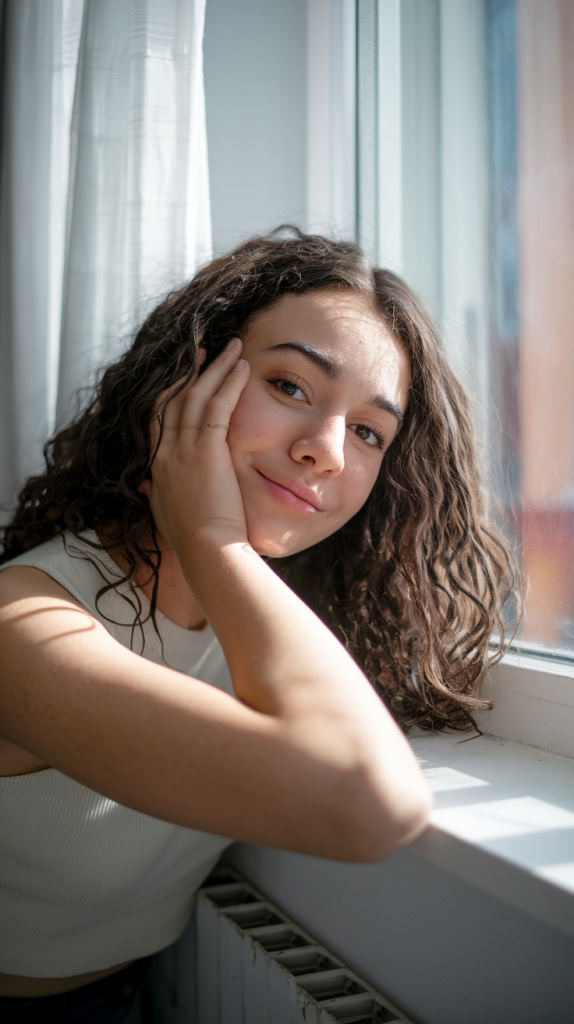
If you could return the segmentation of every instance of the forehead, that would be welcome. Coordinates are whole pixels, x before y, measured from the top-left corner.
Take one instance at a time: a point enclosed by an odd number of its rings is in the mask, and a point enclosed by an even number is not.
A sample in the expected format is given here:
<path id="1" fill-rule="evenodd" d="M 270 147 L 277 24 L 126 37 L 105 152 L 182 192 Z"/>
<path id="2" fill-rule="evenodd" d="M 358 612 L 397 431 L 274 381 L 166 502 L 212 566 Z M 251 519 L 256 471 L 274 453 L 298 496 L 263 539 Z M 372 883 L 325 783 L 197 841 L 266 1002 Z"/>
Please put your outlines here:
<path id="1" fill-rule="evenodd" d="M 308 292 L 301 295 L 288 294 L 276 305 L 255 316 L 243 337 L 246 356 L 284 342 L 296 342 L 310 346 L 328 355 L 337 362 L 344 372 L 344 379 L 368 383 L 371 388 L 378 384 L 392 384 L 405 408 L 410 374 L 410 363 L 402 342 L 388 327 L 369 296 L 349 289 L 330 289 Z"/>

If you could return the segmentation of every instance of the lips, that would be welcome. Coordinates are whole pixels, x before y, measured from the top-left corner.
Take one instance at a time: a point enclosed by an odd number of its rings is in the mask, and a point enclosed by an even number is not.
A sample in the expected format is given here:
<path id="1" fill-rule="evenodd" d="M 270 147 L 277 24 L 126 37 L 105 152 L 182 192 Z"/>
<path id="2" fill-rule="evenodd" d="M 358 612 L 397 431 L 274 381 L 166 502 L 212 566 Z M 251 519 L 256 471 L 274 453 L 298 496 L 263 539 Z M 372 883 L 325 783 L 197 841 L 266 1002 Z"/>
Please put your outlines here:
<path id="1" fill-rule="evenodd" d="M 259 475 L 275 493 L 277 497 L 281 498 L 293 508 L 302 511 L 322 511 L 322 504 L 315 491 L 298 481 L 276 476 L 270 477 L 259 470 L 255 470 Z"/>

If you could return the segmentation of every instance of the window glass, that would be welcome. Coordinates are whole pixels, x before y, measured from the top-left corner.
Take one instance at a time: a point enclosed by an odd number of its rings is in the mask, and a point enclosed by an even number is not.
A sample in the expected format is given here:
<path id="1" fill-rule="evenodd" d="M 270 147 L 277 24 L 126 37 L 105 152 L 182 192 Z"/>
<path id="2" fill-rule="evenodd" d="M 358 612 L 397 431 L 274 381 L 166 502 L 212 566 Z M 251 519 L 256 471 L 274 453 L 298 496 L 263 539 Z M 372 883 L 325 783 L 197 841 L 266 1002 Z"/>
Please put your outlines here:
<path id="1" fill-rule="evenodd" d="M 485 469 L 508 537 L 516 543 L 525 578 L 525 613 L 520 632 L 521 647 L 574 652 L 574 0 L 363 0 L 358 0 L 358 235 L 373 259 L 402 273 L 431 306 L 440 323 L 451 361 L 472 394 Z"/>

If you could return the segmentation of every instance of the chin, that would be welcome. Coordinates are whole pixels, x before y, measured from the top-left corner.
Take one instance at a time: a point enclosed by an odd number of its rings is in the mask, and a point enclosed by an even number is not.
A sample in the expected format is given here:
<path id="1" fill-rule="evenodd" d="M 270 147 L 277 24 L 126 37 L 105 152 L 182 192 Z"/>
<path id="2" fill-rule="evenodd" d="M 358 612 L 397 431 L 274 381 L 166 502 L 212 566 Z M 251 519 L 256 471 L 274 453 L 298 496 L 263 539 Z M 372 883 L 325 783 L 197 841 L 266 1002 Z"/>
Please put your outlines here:
<path id="1" fill-rule="evenodd" d="M 307 542 L 298 534 L 293 531 L 270 531 L 268 523 L 264 528 L 261 524 L 250 527 L 248 523 L 248 539 L 251 546 L 260 557 L 283 558 L 301 551 L 315 543 L 315 540 Z"/>
<path id="2" fill-rule="evenodd" d="M 249 543 L 258 555 L 262 557 L 275 558 L 283 558 L 302 550 L 305 545 L 301 546 L 295 546 L 287 545 L 269 539 L 265 540 L 252 540 L 250 535 L 248 534 Z"/>

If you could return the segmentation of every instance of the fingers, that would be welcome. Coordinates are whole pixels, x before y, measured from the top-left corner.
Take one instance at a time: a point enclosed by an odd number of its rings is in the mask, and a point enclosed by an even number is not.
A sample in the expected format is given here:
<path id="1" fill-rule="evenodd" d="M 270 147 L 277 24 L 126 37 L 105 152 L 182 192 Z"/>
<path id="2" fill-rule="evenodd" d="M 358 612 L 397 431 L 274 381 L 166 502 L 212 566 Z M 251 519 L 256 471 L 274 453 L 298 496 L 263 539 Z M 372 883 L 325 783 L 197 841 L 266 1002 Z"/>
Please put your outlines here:
<path id="1" fill-rule="evenodd" d="M 239 358 L 217 392 L 208 403 L 206 409 L 200 432 L 203 436 L 210 431 L 222 431 L 225 438 L 230 423 L 230 419 L 239 400 L 240 396 L 248 381 L 250 373 L 250 365 L 244 360 Z"/>
<path id="2" fill-rule="evenodd" d="M 250 365 L 240 357 L 242 345 L 239 339 L 234 339 L 200 377 L 195 376 L 176 393 L 178 384 L 164 392 L 163 426 L 156 415 L 151 428 L 152 439 L 156 431 L 157 443 L 152 452 L 151 474 L 153 486 L 142 488 L 148 494 L 152 515 L 162 535 L 173 548 L 189 530 L 190 537 L 199 525 L 233 523 L 235 532 L 238 523 L 246 539 L 247 533 L 243 503 L 227 440 L 229 421 L 250 375 Z"/>
<path id="3" fill-rule="evenodd" d="M 183 390 L 184 400 L 181 408 L 180 429 L 192 429 L 200 430 L 204 421 L 208 405 L 219 391 L 236 364 L 241 353 L 242 344 L 239 338 L 233 338 L 222 353 L 214 360 L 192 387 Z"/>
<path id="4" fill-rule="evenodd" d="M 180 419 L 184 400 L 183 395 L 186 389 L 192 386 L 198 377 L 199 369 L 206 357 L 206 350 L 199 348 L 198 357 L 196 368 L 191 378 L 183 388 L 185 377 L 181 378 L 159 394 L 154 404 L 154 409 L 150 425 L 150 433 L 153 450 L 159 439 L 161 426 L 163 435 L 171 430 L 176 429 Z"/>
<path id="5" fill-rule="evenodd" d="M 182 389 L 182 378 L 160 395 L 157 406 L 159 415 L 161 419 L 164 433 L 179 429 L 181 414 L 186 400 L 186 396 L 196 383 L 198 379 L 199 368 L 205 360 L 206 354 L 204 349 L 200 349 L 197 365 L 194 374 Z"/>
<path id="6" fill-rule="evenodd" d="M 206 349 L 200 349 L 196 371 L 186 385 L 182 388 L 182 378 L 160 394 L 155 404 L 155 414 L 150 425 L 150 437 L 152 448 L 152 453 L 156 451 L 161 436 L 161 446 L 171 444 L 178 436 L 182 429 L 194 429 L 199 432 L 203 423 L 208 403 L 219 390 L 236 364 L 242 349 L 242 344 L 239 338 L 233 338 L 200 378 L 197 374 L 206 357 Z M 245 374 L 245 361 L 241 359 L 240 376 L 244 380 L 240 389 L 231 389 L 228 400 L 225 406 L 229 417 L 249 376 Z"/>

